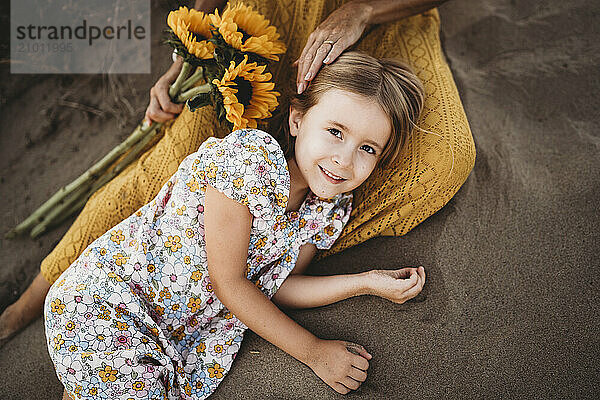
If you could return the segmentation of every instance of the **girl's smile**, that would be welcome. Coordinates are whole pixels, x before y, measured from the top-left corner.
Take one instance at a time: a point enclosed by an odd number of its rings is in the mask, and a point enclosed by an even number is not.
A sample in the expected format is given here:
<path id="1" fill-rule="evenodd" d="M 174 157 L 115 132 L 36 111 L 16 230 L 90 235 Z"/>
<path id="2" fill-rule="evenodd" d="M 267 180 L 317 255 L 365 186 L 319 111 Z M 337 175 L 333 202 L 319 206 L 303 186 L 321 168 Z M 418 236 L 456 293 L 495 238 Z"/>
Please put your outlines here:
<path id="1" fill-rule="evenodd" d="M 330 89 L 322 94 L 317 104 L 311 108 L 303 115 L 292 107 L 290 111 L 290 134 L 296 137 L 294 160 L 298 168 L 290 168 L 291 184 L 291 193 L 298 193 L 301 189 L 310 190 L 321 198 L 330 198 L 341 193 L 350 192 L 364 182 L 375 168 L 391 135 L 391 124 L 387 115 L 377 103 L 366 97 L 337 89 Z"/>

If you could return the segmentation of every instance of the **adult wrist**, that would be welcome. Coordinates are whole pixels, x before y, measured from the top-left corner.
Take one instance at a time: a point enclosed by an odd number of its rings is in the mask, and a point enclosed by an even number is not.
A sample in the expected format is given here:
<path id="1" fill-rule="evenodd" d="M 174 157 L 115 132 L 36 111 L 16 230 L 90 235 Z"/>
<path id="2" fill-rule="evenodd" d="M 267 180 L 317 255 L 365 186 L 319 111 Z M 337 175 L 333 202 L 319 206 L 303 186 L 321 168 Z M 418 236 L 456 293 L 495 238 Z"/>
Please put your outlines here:
<path id="1" fill-rule="evenodd" d="M 360 8 L 362 12 L 361 15 L 363 23 L 367 25 L 373 24 L 374 8 L 368 1 L 362 0 L 358 0 L 354 2 L 353 3 Z M 353 4 L 351 3 L 346 3 L 349 4 Z"/>

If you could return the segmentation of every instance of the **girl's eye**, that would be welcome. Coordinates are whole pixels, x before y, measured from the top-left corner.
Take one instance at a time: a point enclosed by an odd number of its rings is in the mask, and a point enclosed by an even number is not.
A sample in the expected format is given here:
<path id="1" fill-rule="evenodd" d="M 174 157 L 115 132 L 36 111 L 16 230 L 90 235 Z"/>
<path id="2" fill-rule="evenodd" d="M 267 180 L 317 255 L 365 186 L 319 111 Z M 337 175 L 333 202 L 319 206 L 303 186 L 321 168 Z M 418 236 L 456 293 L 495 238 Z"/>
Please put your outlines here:
<path id="1" fill-rule="evenodd" d="M 367 153 L 375 155 L 376 153 L 376 152 L 371 146 L 367 145 L 360 146 L 362 147 L 360 148 L 368 152 Z"/>
<path id="2" fill-rule="evenodd" d="M 334 128 L 328 128 L 327 130 L 334 136 L 341 138 L 341 133 L 338 129 Z"/>

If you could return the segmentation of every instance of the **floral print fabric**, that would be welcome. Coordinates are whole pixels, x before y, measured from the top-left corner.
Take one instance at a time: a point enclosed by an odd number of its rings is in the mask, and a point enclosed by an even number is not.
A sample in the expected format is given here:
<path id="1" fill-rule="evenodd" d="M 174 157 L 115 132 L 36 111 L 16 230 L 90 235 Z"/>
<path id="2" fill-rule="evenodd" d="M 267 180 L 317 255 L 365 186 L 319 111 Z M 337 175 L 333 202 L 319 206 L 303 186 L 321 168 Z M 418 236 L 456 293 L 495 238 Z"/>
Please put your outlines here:
<path id="1" fill-rule="evenodd" d="M 51 288 L 46 299 L 45 312 L 47 344 L 59 378 L 69 392 L 77 398 L 110 399 L 144 398 L 149 399 L 204 399 L 213 392 L 229 370 L 241 344 L 246 327 L 215 297 L 208 274 L 204 236 L 204 196 L 207 184 L 248 207 L 253 217 L 246 269 L 247 277 L 271 299 L 294 266 L 301 246 L 309 241 L 321 249 L 329 249 L 349 219 L 352 194 L 342 194 L 330 199 L 320 199 L 310 192 L 298 211 L 286 212 L 290 180 L 287 163 L 277 142 L 267 133 L 255 129 L 235 131 L 223 139 L 210 138 L 194 153 L 188 156 L 154 199 L 92 243 Z"/>

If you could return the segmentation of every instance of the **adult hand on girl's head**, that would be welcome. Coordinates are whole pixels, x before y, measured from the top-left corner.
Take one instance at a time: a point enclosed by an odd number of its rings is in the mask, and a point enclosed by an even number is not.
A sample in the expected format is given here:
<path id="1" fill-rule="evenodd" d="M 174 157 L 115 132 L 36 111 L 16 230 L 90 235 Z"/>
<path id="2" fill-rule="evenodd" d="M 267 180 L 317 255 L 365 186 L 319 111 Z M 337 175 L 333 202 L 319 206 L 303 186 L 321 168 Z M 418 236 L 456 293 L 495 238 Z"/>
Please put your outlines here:
<path id="1" fill-rule="evenodd" d="M 352 390 L 356 390 L 367 377 L 367 371 L 369 364 L 367 360 L 373 357 L 365 350 L 363 346 L 350 342 L 338 340 L 327 340 L 319 339 L 314 349 L 312 360 L 307 364 L 319 378 L 336 391 L 342 394 L 346 394 Z"/>
<path id="2" fill-rule="evenodd" d="M 163 122 L 175 118 L 176 115 L 182 112 L 184 104 L 177 104 L 172 102 L 169 93 L 170 86 L 176 79 L 182 67 L 183 63 L 182 59 L 178 57 L 177 61 L 174 62 L 166 73 L 160 77 L 150 91 L 150 101 L 145 114 L 145 119 L 156 122 Z"/>
<path id="3" fill-rule="evenodd" d="M 372 7 L 365 3 L 351 2 L 342 6 L 330 14 L 309 36 L 306 44 L 299 58 L 293 64 L 298 66 L 297 81 L 297 94 L 302 93 L 309 83 L 316 75 L 323 63 L 330 64 L 345 50 L 357 42 L 366 28 Z"/>
<path id="4" fill-rule="evenodd" d="M 396 270 L 372 270 L 367 273 L 367 281 L 368 293 L 385 298 L 395 303 L 401 304 L 412 298 L 416 297 L 422 290 L 426 278 L 423 266 L 416 268 L 404 268 Z"/>

